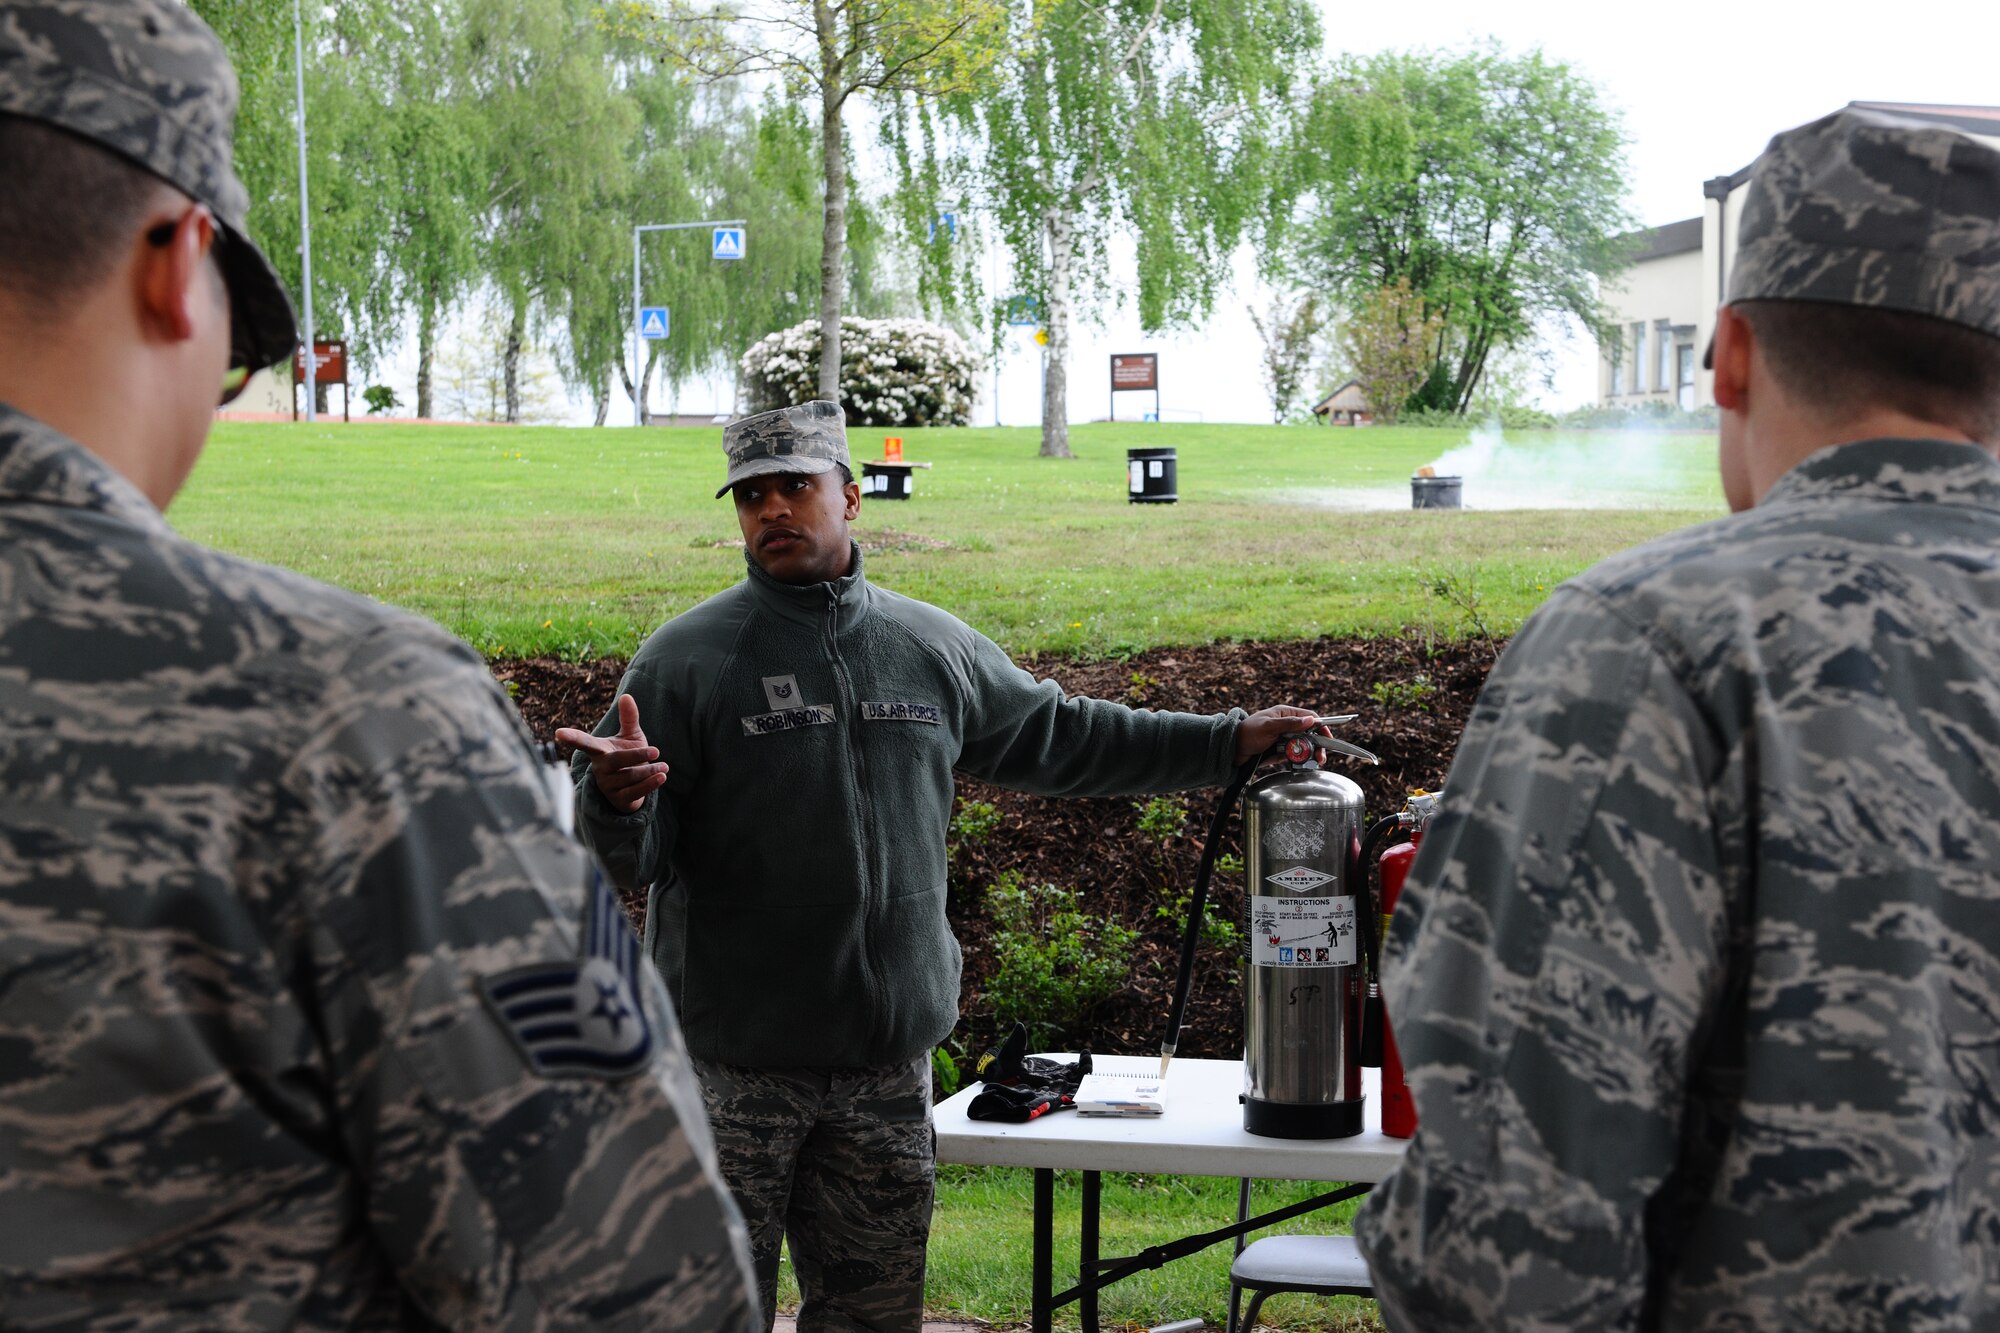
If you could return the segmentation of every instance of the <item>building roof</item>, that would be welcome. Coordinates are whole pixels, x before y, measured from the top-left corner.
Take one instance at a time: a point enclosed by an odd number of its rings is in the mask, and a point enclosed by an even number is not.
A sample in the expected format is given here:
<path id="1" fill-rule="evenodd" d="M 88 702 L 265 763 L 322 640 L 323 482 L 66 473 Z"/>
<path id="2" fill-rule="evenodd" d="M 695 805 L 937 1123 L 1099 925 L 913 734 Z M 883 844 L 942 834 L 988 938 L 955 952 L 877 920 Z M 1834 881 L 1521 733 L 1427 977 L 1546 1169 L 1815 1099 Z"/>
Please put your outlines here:
<path id="1" fill-rule="evenodd" d="M 2000 137 L 2000 107 L 1909 103 L 1856 100 L 1848 102 L 1849 107 L 1882 112 L 1957 129 L 1986 137 Z M 1708 198 L 1724 198 L 1747 181 L 1755 161 L 1734 172 L 1704 182 L 1704 195 Z"/>
<path id="2" fill-rule="evenodd" d="M 1632 257 L 1633 262 L 1643 262 L 1702 249 L 1703 218 L 1698 216 L 1654 227 L 1642 229 L 1623 238 L 1638 243 Z"/>
<path id="3" fill-rule="evenodd" d="M 1317 415 L 1335 409 L 1369 411 L 1368 406 L 1358 380 L 1349 380 L 1331 391 L 1313 410 Z"/>

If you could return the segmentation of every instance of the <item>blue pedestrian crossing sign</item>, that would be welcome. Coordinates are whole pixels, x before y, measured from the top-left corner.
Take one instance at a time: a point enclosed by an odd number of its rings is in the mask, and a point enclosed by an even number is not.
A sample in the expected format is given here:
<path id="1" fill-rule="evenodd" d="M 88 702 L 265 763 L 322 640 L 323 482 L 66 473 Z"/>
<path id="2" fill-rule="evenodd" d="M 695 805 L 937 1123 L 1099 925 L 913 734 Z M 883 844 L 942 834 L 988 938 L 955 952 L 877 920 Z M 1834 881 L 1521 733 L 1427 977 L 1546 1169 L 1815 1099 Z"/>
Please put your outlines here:
<path id="1" fill-rule="evenodd" d="M 640 311 L 639 330 L 641 337 L 649 340 L 664 339 L 669 336 L 670 324 L 670 315 L 668 307 L 642 307 Z"/>
<path id="2" fill-rule="evenodd" d="M 712 258 L 718 260 L 741 260 L 745 253 L 745 233 L 742 227 L 717 227 L 713 229 L 712 242 Z"/>

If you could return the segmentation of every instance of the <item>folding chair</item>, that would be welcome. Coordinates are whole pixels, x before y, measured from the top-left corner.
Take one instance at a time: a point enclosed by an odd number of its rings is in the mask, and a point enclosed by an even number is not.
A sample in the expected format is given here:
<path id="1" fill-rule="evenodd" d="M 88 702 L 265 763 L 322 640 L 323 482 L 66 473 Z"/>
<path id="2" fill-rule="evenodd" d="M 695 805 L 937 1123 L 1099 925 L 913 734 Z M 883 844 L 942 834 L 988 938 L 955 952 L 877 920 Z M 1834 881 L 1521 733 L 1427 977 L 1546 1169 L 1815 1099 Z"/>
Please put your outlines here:
<path id="1" fill-rule="evenodd" d="M 1288 1291 L 1327 1295 L 1374 1296 L 1367 1267 L 1351 1235 L 1280 1235 L 1262 1237 L 1247 1245 L 1239 1235 L 1232 1265 L 1228 1333 L 1250 1333 L 1265 1300 L 1274 1293 Z M 1238 1223 L 1248 1218 L 1252 1180 L 1243 1177 L 1239 1187 Z M 1247 1288 L 1252 1294 L 1247 1311 L 1238 1319 L 1242 1294 Z"/>

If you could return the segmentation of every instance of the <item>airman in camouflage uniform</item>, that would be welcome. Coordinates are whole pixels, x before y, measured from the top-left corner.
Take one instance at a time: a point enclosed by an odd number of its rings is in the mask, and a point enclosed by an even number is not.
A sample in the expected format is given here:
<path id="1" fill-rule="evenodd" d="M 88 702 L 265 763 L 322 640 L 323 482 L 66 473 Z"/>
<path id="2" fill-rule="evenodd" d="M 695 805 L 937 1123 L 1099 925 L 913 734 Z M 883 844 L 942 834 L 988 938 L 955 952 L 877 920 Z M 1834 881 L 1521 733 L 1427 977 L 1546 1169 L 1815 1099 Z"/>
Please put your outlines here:
<path id="1" fill-rule="evenodd" d="M 1990 1329 L 2000 1316 L 2000 648 L 2000 153 L 1954 131 L 1851 110 L 1777 136 L 1756 165 L 1741 223 L 1742 249 L 1713 349 L 1725 485 L 1736 515 L 1638 547 L 1563 585 L 1510 646 L 1480 698 L 1391 930 L 1385 992 L 1422 1121 L 1407 1157 L 1355 1219 L 1390 1328 Z M 1842 367 L 1807 394 L 1816 361 Z"/>
<path id="2" fill-rule="evenodd" d="M 200 451 L 224 368 L 267 364 L 293 347 L 290 303 L 242 229 L 244 196 L 229 167 L 235 83 L 215 36 L 177 0 L 0 3 L 0 401 L 0 1326 L 16 1330 L 749 1329 L 757 1318 L 742 1222 L 717 1177 L 698 1094 L 672 1012 L 601 876 L 568 836 L 530 739 L 475 653 L 429 624 L 296 576 L 214 553 L 175 536 L 159 513 Z M 60 224 L 97 209 L 79 278 Z"/>

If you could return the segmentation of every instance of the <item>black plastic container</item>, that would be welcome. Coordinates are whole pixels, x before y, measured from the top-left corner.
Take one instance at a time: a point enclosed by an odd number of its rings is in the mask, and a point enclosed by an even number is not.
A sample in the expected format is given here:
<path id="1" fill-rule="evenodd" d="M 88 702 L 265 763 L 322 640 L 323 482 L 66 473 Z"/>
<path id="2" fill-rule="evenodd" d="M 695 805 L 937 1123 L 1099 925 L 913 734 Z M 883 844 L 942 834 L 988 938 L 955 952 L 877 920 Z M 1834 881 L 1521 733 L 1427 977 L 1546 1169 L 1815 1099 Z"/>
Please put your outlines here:
<path id="1" fill-rule="evenodd" d="M 891 500 L 907 500 L 912 497 L 914 466 L 909 464 L 863 461 L 862 494 L 868 498 Z"/>
<path id="2" fill-rule="evenodd" d="M 1411 480 L 1412 509 L 1462 509 L 1463 476 L 1440 476 L 1430 477 L 1414 476 Z"/>
<path id="3" fill-rule="evenodd" d="M 1132 503 L 1158 503 L 1171 504 L 1177 502 L 1177 451 L 1173 448 L 1129 448 L 1128 453 L 1128 501 Z"/>

